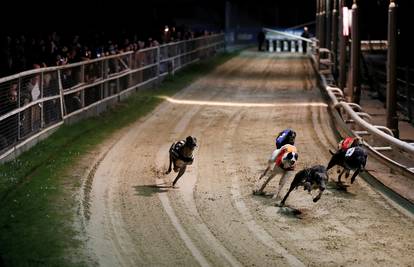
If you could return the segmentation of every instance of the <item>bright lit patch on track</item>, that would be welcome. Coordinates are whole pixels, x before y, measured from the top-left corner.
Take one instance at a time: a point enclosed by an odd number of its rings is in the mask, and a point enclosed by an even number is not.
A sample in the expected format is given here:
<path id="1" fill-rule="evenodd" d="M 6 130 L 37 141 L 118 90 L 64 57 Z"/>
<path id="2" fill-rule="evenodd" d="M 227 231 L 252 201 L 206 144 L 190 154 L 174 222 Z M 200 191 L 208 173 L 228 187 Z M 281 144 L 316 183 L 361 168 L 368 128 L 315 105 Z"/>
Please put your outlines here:
<path id="1" fill-rule="evenodd" d="M 308 106 L 317 107 L 328 107 L 327 103 L 317 102 L 301 102 L 279 103 L 256 103 L 230 102 L 208 101 L 186 100 L 175 99 L 167 96 L 158 96 L 163 99 L 169 102 L 174 104 L 189 105 L 215 106 L 234 107 L 310 107 Z"/>

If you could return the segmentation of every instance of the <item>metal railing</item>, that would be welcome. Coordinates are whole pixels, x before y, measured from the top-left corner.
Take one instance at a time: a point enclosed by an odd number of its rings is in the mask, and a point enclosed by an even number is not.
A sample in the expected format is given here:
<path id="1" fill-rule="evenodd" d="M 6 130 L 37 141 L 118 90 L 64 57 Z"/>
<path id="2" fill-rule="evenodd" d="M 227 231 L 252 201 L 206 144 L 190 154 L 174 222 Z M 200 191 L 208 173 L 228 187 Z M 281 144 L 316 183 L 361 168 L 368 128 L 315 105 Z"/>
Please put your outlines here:
<path id="1" fill-rule="evenodd" d="M 357 136 L 363 138 L 363 144 L 380 160 L 391 168 L 414 178 L 414 146 L 411 144 L 400 140 L 394 137 L 391 130 L 384 126 L 371 124 L 369 115 L 363 112 L 362 108 L 354 103 L 348 103 L 343 100 L 343 95 L 338 94 L 338 88 L 327 85 L 325 87 L 334 107 L 345 124 L 348 129 L 343 129 L 346 135 Z M 337 95 L 339 95 L 339 99 L 338 101 Z"/>
<path id="2" fill-rule="evenodd" d="M 346 102 L 342 90 L 337 87 L 333 84 L 329 82 L 329 73 L 325 74 L 321 73 L 321 78 L 322 86 L 329 98 L 330 102 L 330 106 L 335 123 L 342 136 L 357 136 L 363 138 L 363 144 L 371 153 L 375 157 L 386 165 L 391 169 L 409 177 L 414 178 L 414 144 L 408 143 L 395 138 L 391 130 L 384 126 L 376 125 L 371 124 L 371 117 L 363 111 L 362 107 L 354 103 L 350 103 Z M 319 59 L 320 55 L 318 53 L 319 49 L 313 49 L 316 53 L 311 56 L 315 69 L 318 70 L 320 63 Z M 313 44 L 317 48 L 317 39 Z"/>
<path id="3" fill-rule="evenodd" d="M 134 52 L 132 51 L 68 65 L 30 70 L 6 77 L 0 79 L 0 161 L 33 139 L 61 125 L 68 118 L 114 98 L 119 98 L 123 94 L 157 80 L 168 74 L 172 74 L 187 65 L 202 59 L 208 58 L 224 48 L 224 34 L 219 34 L 147 48 Z"/>

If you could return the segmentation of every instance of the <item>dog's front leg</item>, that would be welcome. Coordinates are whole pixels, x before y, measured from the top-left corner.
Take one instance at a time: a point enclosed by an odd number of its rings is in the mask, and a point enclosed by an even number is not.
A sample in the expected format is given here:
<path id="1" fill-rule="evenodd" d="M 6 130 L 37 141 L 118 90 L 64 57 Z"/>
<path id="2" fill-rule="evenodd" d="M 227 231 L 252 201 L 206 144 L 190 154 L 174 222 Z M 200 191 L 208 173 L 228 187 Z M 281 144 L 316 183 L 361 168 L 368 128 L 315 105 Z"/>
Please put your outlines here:
<path id="1" fill-rule="evenodd" d="M 280 204 L 280 206 L 284 206 L 285 202 L 287 199 L 290 193 L 295 189 L 296 185 L 293 183 L 292 183 L 288 191 L 284 197 Z"/>
<path id="2" fill-rule="evenodd" d="M 181 176 L 185 173 L 187 165 L 186 167 L 186 165 L 182 167 L 182 169 L 181 167 L 177 176 L 173 182 L 172 186 L 174 187 L 177 182 Z"/>
<path id="3" fill-rule="evenodd" d="M 164 174 L 169 174 L 171 172 L 172 168 L 172 163 L 173 161 L 171 153 L 170 152 L 169 159 L 169 167 L 166 173 Z"/>

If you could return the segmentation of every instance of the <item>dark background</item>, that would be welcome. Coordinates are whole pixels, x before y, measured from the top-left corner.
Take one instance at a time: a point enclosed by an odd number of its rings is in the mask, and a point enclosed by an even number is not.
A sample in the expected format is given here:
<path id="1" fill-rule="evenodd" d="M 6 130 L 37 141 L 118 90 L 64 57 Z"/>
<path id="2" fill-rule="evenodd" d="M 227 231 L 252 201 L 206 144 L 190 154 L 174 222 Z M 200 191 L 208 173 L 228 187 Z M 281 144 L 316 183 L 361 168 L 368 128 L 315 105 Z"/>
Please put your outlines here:
<path id="1" fill-rule="evenodd" d="M 157 0 L 132 2 L 122 1 L 88 1 L 72 0 L 51 2 L 44 1 L 18 2 L 9 1 L 6 8 L 2 8 L 0 19 L 2 24 L 1 31 L 5 33 L 23 33 L 28 32 L 37 33 L 54 31 L 77 32 L 81 31 L 90 32 L 105 30 L 117 31 L 122 30 L 138 30 L 146 32 L 158 29 L 166 24 L 192 24 L 197 27 L 203 25 L 209 28 L 224 29 L 225 1 L 204 1 L 186 0 L 164 1 Z M 232 21 L 232 25 L 251 26 L 261 25 L 269 27 L 289 27 L 314 20 L 316 10 L 316 0 L 293 0 L 283 1 L 279 0 L 267 1 L 262 0 L 248 1 L 240 1 L 232 0 L 231 5 L 232 13 L 238 13 L 241 17 Z M 360 8 L 362 33 L 365 38 L 386 38 L 387 10 L 389 0 L 359 0 L 358 4 Z M 408 0 L 397 0 L 400 15 L 405 16 L 409 11 L 413 11 L 414 1 Z M 350 9 L 353 0 L 347 0 L 347 5 Z"/>
<path id="2" fill-rule="evenodd" d="M 205 29 L 212 31 L 220 31 L 225 29 L 225 1 L 202 1 L 188 0 L 162 1 L 158 0 L 129 2 L 125 1 L 87 1 L 73 0 L 71 1 L 33 1 L 29 2 L 9 1 L 4 1 L 0 17 L 0 34 L 2 38 L 6 35 L 12 36 L 27 35 L 46 35 L 51 32 L 55 31 L 62 35 L 85 35 L 92 39 L 94 33 L 105 31 L 107 35 L 122 36 L 132 32 L 137 33 L 139 38 L 157 37 L 166 24 L 198 30 Z M 267 1 L 262 0 L 248 1 L 239 1 L 231 0 L 232 19 L 230 24 L 231 28 L 252 27 L 289 27 L 311 21 L 315 19 L 316 0 L 293 0 L 283 1 L 279 0 Z M 361 34 L 361 39 L 387 39 L 387 17 L 389 0 L 359 0 L 358 4 L 360 8 Z M 398 7 L 398 26 L 399 30 L 398 43 L 399 65 L 412 65 L 413 57 L 411 50 L 410 36 L 413 31 L 409 23 L 411 14 L 414 10 L 414 0 L 396 0 Z M 351 7 L 353 1 L 347 0 L 347 6 Z"/>

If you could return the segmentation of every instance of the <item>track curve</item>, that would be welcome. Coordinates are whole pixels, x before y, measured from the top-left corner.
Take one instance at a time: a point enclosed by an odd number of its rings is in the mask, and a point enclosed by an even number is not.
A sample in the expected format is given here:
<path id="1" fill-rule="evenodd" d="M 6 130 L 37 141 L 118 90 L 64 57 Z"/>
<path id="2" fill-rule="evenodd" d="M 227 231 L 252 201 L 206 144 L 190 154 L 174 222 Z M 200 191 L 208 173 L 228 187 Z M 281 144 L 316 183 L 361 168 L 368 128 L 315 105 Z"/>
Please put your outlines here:
<path id="1" fill-rule="evenodd" d="M 253 185 L 273 149 L 275 134 L 287 127 L 293 127 L 298 134 L 296 141 L 299 154 L 298 169 L 316 164 L 326 164 L 329 159 L 328 149 L 335 145 L 335 139 L 329 127 L 330 119 L 312 73 L 310 62 L 300 55 L 259 53 L 251 51 L 244 51 L 163 103 L 150 115 L 132 125 L 107 148 L 93 169 L 90 192 L 88 196 L 89 215 L 86 224 L 89 248 L 101 266 L 161 266 L 165 265 L 208 266 L 267 266 L 394 265 L 414 265 L 414 225 L 411 219 L 400 213 L 360 179 L 345 192 L 336 190 L 332 184 L 318 203 L 314 204 L 309 195 L 299 190 L 293 192 L 287 202 L 287 208 L 275 207 L 270 197 L 251 196 Z M 171 142 L 191 134 L 198 138 L 199 144 L 194 163 L 178 182 L 178 188 L 169 188 L 175 174 L 164 175 L 168 161 L 168 149 Z M 266 190 L 273 192 L 278 181 L 277 177 Z M 298 208 L 302 213 L 296 217 L 293 211 Z"/>

